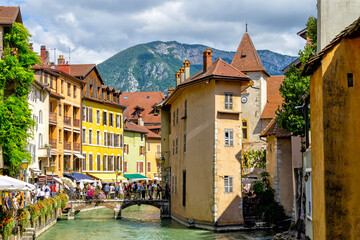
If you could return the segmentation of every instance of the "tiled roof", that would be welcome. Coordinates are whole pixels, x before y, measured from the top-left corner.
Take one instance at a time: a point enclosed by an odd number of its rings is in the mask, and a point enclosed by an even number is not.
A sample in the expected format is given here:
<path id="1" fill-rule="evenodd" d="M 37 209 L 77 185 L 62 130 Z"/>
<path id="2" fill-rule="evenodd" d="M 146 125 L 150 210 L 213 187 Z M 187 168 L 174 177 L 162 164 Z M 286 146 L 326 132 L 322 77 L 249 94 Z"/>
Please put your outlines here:
<path id="1" fill-rule="evenodd" d="M 292 136 L 290 135 L 292 134 L 278 126 L 277 122 L 276 124 L 275 116 L 263 131 L 262 130 L 261 136 L 264 137 L 268 136 L 269 135 L 275 135 L 277 137 L 287 137 Z"/>
<path id="2" fill-rule="evenodd" d="M 148 131 L 148 133 L 146 135 L 147 138 L 156 138 L 161 139 L 161 136 L 151 131 Z"/>
<path id="3" fill-rule="evenodd" d="M 239 45 L 232 62 L 231 65 L 243 72 L 255 72 L 260 71 L 264 72 L 268 77 L 269 75 L 265 70 L 259 57 L 251 39 L 249 34 L 245 33 Z"/>
<path id="4" fill-rule="evenodd" d="M 304 76 L 313 74 L 321 64 L 321 61 L 324 56 L 339 43 L 342 39 L 350 37 L 356 34 L 357 38 L 359 36 L 360 28 L 360 16 L 359 18 L 347 27 L 341 32 L 325 47 L 319 52 L 319 54 L 309 60 L 307 64 L 304 67 L 302 73 Z"/>
<path id="5" fill-rule="evenodd" d="M 239 70 L 224 61 L 220 58 L 219 59 L 212 63 L 212 64 L 205 72 L 202 70 L 192 76 L 188 79 L 178 85 L 179 86 L 190 83 L 197 80 L 208 77 L 212 76 L 213 77 L 220 77 L 235 78 L 239 78 L 246 79 L 250 80 L 250 78 Z"/>
<path id="6" fill-rule="evenodd" d="M 165 97 L 163 93 L 159 91 L 154 92 L 125 92 L 120 95 L 120 104 L 127 107 L 127 109 L 125 112 L 124 117 L 127 117 L 129 119 L 137 119 L 137 116 L 134 116 L 134 107 L 138 105 L 145 109 L 141 113 L 144 123 L 161 123 L 161 117 L 160 112 L 158 115 L 154 115 L 153 108 L 152 106 L 156 103 L 159 103 L 164 100 Z"/>
<path id="7" fill-rule="evenodd" d="M 281 107 L 283 100 L 282 96 L 280 94 L 279 88 L 283 81 L 285 76 L 284 75 L 281 75 L 277 76 L 272 76 L 269 78 L 267 78 L 267 102 L 261 116 L 261 119 L 271 119 L 275 117 L 275 113 L 279 106 L 280 107 Z"/>
<path id="8" fill-rule="evenodd" d="M 129 131 L 133 131 L 143 133 L 148 133 L 149 131 L 146 127 L 139 125 L 136 124 L 131 122 L 126 121 L 124 124 L 124 130 Z"/>
<path id="9" fill-rule="evenodd" d="M 92 68 L 96 66 L 95 64 L 70 64 L 70 74 L 74 76 L 79 76 L 77 77 L 83 76 L 90 72 L 92 69 Z"/>
<path id="10" fill-rule="evenodd" d="M 20 11 L 20 7 L 1 6 L 0 7 L 0 24 L 13 24 L 14 22 L 18 22 L 22 23 L 21 13 Z"/>

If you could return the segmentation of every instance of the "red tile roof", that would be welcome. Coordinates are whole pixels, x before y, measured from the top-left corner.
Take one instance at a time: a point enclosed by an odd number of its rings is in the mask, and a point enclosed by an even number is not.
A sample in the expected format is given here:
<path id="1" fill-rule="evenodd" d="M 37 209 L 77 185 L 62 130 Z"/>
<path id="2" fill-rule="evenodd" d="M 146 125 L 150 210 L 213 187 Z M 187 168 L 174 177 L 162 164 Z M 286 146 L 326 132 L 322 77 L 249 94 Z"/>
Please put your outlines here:
<path id="1" fill-rule="evenodd" d="M 268 136 L 269 135 L 275 135 L 277 137 L 288 137 L 292 134 L 278 126 L 278 123 L 277 125 L 276 121 L 274 117 L 271 121 L 263 131 L 262 130 L 261 136 L 264 137 Z"/>
<path id="2" fill-rule="evenodd" d="M 280 75 L 278 76 L 271 76 L 271 77 L 267 79 L 267 102 L 261 116 L 261 119 L 271 119 L 275 117 L 275 113 L 278 108 L 281 107 L 283 100 L 282 96 L 280 94 L 279 88 L 283 81 L 285 76 L 284 75 Z"/>
<path id="3" fill-rule="evenodd" d="M 82 77 L 88 73 L 92 70 L 92 68 L 96 66 L 95 64 L 69 64 L 70 70 L 70 75 L 78 77 Z M 59 65 L 56 65 L 55 68 L 58 69 L 59 69 Z"/>
<path id="4" fill-rule="evenodd" d="M 161 136 L 149 130 L 145 127 L 140 125 L 138 125 L 134 123 L 126 121 L 124 124 L 124 130 L 128 131 L 132 131 L 136 132 L 145 133 L 147 138 L 161 138 Z"/>
<path id="5" fill-rule="evenodd" d="M 125 92 L 120 95 L 120 104 L 127 107 L 127 109 L 125 112 L 124 117 L 127 117 L 129 119 L 137 119 L 137 116 L 134 116 L 134 107 L 138 105 L 145 109 L 141 113 L 144 123 L 157 123 L 161 124 L 161 117 L 160 112 L 158 115 L 154 115 L 153 108 L 152 106 L 163 101 L 165 97 L 163 93 L 159 91 L 154 92 Z"/>
<path id="6" fill-rule="evenodd" d="M 245 33 L 239 45 L 235 55 L 231 64 L 233 66 L 239 70 L 243 72 L 255 72 L 259 71 L 263 72 L 268 76 L 270 76 L 265 70 L 259 57 L 251 39 L 249 34 Z"/>
<path id="7" fill-rule="evenodd" d="M 22 19 L 20 9 L 20 7 L 1 6 L 0 7 L 0 24 L 13 24 L 14 22 L 18 22 L 22 23 Z"/>
<path id="8" fill-rule="evenodd" d="M 192 76 L 188 79 L 178 85 L 179 86 L 207 77 L 218 77 L 237 78 L 241 78 L 245 79 L 250 80 L 250 78 L 239 70 L 224 61 L 220 58 L 219 59 L 212 63 L 212 64 L 205 72 L 202 70 Z"/>

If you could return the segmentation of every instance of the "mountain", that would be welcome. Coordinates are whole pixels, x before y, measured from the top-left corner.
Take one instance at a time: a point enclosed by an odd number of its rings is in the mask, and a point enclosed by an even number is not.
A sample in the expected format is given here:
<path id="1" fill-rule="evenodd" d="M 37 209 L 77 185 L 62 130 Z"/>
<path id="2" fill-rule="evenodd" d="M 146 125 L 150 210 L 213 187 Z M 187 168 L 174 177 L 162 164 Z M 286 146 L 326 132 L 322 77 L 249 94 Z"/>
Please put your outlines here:
<path id="1" fill-rule="evenodd" d="M 193 45 L 179 43 L 175 41 L 166 42 L 156 41 L 137 45 L 124 50 L 111 57 L 97 66 L 106 85 L 113 87 L 124 92 L 147 91 L 160 91 L 164 92 L 171 86 L 175 87 L 175 74 L 182 65 L 184 60 L 187 59 L 191 62 L 190 69 L 191 76 L 202 69 L 202 53 L 209 46 L 195 44 Z M 280 54 L 267 50 L 258 50 L 259 56 L 265 68 L 270 75 L 279 75 L 283 74 L 281 70 L 297 58 L 295 57 Z M 235 52 L 224 51 L 212 48 L 213 52 L 213 61 L 219 58 L 221 58 L 230 64 L 234 56 Z"/>

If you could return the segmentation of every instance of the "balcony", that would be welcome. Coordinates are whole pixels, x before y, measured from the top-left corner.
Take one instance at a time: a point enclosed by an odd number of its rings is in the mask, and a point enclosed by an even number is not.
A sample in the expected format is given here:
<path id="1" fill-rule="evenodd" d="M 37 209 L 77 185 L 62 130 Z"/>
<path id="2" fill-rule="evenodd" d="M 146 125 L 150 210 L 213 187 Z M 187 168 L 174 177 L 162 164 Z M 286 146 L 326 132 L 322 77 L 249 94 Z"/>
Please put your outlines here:
<path id="1" fill-rule="evenodd" d="M 73 151 L 80 151 L 81 147 L 81 144 L 79 143 L 73 143 Z"/>
<path id="2" fill-rule="evenodd" d="M 57 122 L 57 114 L 53 112 L 50 112 L 49 115 L 49 121 L 56 122 Z"/>
<path id="3" fill-rule="evenodd" d="M 80 127 L 80 120 L 78 119 L 73 119 L 73 126 L 76 127 Z"/>
<path id="4" fill-rule="evenodd" d="M 64 149 L 67 150 L 71 150 L 71 142 L 64 142 Z"/>
<path id="5" fill-rule="evenodd" d="M 156 160 L 161 160 L 161 153 L 157 152 L 156 155 Z"/>
<path id="6" fill-rule="evenodd" d="M 71 117 L 64 116 L 64 124 L 70 126 L 71 126 Z"/>
<path id="7" fill-rule="evenodd" d="M 57 140 L 55 139 L 50 139 L 50 145 L 52 149 L 56 149 L 57 147 Z"/>

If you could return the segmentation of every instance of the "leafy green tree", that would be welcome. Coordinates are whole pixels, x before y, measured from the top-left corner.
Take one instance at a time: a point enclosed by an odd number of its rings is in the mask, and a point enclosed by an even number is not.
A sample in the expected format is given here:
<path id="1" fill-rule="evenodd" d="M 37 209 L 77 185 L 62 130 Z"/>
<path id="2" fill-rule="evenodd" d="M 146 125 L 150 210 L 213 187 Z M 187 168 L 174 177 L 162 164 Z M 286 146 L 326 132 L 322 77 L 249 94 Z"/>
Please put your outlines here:
<path id="1" fill-rule="evenodd" d="M 303 101 L 302 98 L 309 89 L 310 85 L 310 77 L 308 76 L 305 77 L 301 76 L 302 68 L 305 63 L 309 61 L 310 57 L 314 55 L 316 51 L 316 44 L 317 38 L 316 33 L 317 25 L 316 18 L 310 17 L 307 22 L 307 36 L 311 39 L 311 43 L 306 45 L 303 50 L 299 50 L 299 58 L 300 64 L 296 65 L 292 65 L 286 73 L 284 80 L 280 87 L 280 93 L 284 100 L 282 107 L 275 112 L 277 116 L 276 120 L 280 127 L 286 130 L 296 136 L 304 136 L 305 119 L 304 118 L 303 109 L 297 107 L 303 105 Z"/>
<path id="2" fill-rule="evenodd" d="M 266 165 L 266 150 L 256 150 L 252 149 L 252 150 L 244 152 L 243 157 L 243 167 L 246 168 L 256 167 L 265 169 Z"/>
<path id="3" fill-rule="evenodd" d="M 30 153 L 25 149 L 28 144 L 27 140 L 33 135 L 31 130 L 34 124 L 27 100 L 27 97 L 30 92 L 29 86 L 34 82 L 34 74 L 30 67 L 39 62 L 39 58 L 35 53 L 31 51 L 29 43 L 30 34 L 26 28 L 20 23 L 15 23 L 7 32 L 4 36 L 3 41 L 3 54 L 0 63 L 0 144 L 3 149 L 3 154 L 4 164 L 9 167 L 9 175 L 14 176 L 19 172 L 21 163 L 25 158 L 31 163 L 31 158 Z"/>

